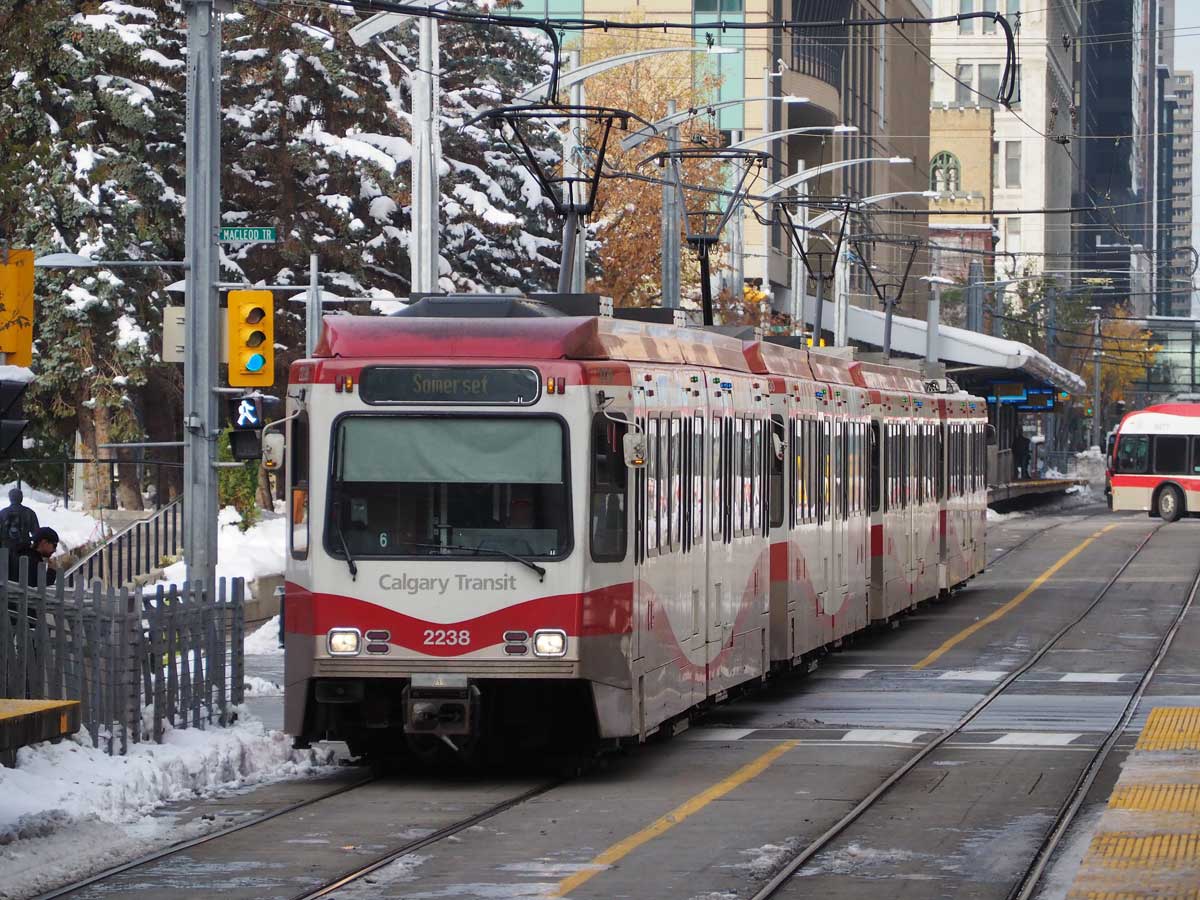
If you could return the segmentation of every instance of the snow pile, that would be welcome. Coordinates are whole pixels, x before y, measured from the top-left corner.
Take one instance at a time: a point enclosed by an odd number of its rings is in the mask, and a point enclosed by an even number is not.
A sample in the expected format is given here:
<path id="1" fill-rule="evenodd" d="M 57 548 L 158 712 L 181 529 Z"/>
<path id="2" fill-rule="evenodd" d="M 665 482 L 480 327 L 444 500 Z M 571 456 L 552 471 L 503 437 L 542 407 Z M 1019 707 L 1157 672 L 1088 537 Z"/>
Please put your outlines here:
<path id="1" fill-rule="evenodd" d="M 995 523 L 1007 521 L 1025 516 L 1028 513 L 1021 511 L 1015 511 L 1007 513 L 1001 513 L 989 507 L 986 512 L 986 521 Z"/>
<path id="2" fill-rule="evenodd" d="M 243 645 L 245 654 L 259 656 L 282 656 L 284 651 L 278 644 L 279 622 L 279 616 L 276 615 L 253 632 L 245 637 Z"/>
<path id="3" fill-rule="evenodd" d="M 283 574 L 285 567 L 286 517 L 264 512 L 260 521 L 244 532 L 236 526 L 242 519 L 233 507 L 224 507 L 219 514 L 218 555 L 216 574 L 218 578 L 245 578 L 249 593 L 251 581 L 259 577 Z M 162 585 L 183 583 L 187 569 L 182 561 L 165 568 Z"/>
<path id="4" fill-rule="evenodd" d="M 23 504 L 36 513 L 39 525 L 52 527 L 60 537 L 59 552 L 68 551 L 88 545 L 101 539 L 112 531 L 99 520 L 64 504 L 61 497 L 21 485 L 24 496 Z M 8 491 L 18 485 L 15 481 L 0 486 L 0 505 L 7 506 Z"/>
<path id="5" fill-rule="evenodd" d="M 239 722 L 228 728 L 168 729 L 162 745 L 151 743 L 131 744 L 127 756 L 111 756 L 93 746 L 85 731 L 57 744 L 43 743 L 19 749 L 16 768 L 0 768 L 0 845 L 40 836 L 75 822 L 97 820 L 112 825 L 132 824 L 169 801 L 207 796 L 215 792 L 312 772 L 331 761 L 327 753 L 315 751 L 293 751 L 290 738 L 281 732 L 265 730 L 261 722 L 243 713 Z"/>

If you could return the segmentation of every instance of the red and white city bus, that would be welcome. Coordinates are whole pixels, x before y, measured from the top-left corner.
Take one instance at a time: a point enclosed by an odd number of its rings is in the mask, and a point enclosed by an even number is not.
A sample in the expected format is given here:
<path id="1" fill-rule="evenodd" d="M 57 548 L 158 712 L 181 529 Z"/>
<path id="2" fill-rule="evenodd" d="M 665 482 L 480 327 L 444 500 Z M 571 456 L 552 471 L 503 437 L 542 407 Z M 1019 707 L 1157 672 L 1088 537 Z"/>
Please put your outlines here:
<path id="1" fill-rule="evenodd" d="M 1171 523 L 1183 516 L 1200 514 L 1200 404 L 1174 403 L 1156 405 L 1126 414 L 1118 427 L 1112 463 L 1112 508 L 1117 511 L 1140 509 Z"/>

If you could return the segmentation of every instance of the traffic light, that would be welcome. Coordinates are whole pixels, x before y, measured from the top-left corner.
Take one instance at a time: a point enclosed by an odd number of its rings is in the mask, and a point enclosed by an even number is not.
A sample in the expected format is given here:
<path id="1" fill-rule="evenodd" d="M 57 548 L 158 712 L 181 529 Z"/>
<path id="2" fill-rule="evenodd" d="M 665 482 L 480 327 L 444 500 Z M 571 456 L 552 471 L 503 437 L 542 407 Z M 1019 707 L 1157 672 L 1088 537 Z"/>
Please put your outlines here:
<path id="1" fill-rule="evenodd" d="M 9 456 L 11 448 L 19 441 L 28 424 L 28 420 L 22 417 L 20 399 L 28 384 L 27 381 L 5 379 L 0 381 L 0 458 Z"/>
<path id="2" fill-rule="evenodd" d="M 241 387 L 270 387 L 274 381 L 274 321 L 272 292 L 260 290 L 237 290 L 229 292 L 227 315 L 228 331 L 229 385 Z"/>
<path id="3" fill-rule="evenodd" d="M 1084 414 L 1084 418 L 1090 418 L 1094 416 L 1094 410 L 1092 404 L 1085 405 Z"/>

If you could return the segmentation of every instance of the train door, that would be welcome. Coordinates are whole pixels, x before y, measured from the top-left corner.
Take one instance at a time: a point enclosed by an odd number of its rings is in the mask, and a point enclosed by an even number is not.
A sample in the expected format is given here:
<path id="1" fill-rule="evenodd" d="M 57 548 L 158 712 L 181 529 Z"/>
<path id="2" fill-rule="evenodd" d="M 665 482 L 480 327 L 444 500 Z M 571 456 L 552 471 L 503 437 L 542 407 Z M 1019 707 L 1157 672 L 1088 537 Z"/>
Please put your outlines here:
<path id="1" fill-rule="evenodd" d="M 732 625 L 727 614 L 733 590 L 729 579 L 733 575 L 732 530 L 732 502 L 734 494 L 734 427 L 737 422 L 732 415 L 732 402 L 728 392 L 722 391 L 711 402 L 712 415 L 708 424 L 708 463 L 712 474 L 708 483 L 709 511 L 706 517 L 708 527 L 705 626 L 708 658 L 714 658 L 720 650 Z"/>
<path id="2" fill-rule="evenodd" d="M 832 423 L 833 491 L 832 504 L 833 576 L 831 580 L 831 598 L 835 609 L 840 609 L 843 596 L 848 589 L 848 569 L 847 560 L 848 530 L 846 497 L 847 479 L 847 434 L 845 421 L 838 417 Z"/>
<path id="3" fill-rule="evenodd" d="M 631 631 L 631 659 L 638 660 L 642 659 L 641 633 L 648 619 L 647 607 L 651 598 L 645 575 L 647 552 L 650 543 L 649 530 L 657 526 L 650 513 L 650 477 L 651 461 L 655 458 L 649 444 L 649 424 L 645 394 L 641 391 L 633 391 L 633 414 L 637 429 L 645 436 L 647 447 L 647 465 L 635 470 L 634 500 L 633 507 L 635 546 L 635 561 L 633 585 L 634 625 Z"/>

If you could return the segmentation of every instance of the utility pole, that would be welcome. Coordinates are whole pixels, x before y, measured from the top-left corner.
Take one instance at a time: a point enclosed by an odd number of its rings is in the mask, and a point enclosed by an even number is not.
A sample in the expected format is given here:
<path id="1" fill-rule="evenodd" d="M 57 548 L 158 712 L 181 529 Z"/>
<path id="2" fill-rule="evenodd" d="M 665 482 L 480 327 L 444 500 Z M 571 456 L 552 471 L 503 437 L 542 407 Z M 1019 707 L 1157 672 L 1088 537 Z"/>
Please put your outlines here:
<path id="1" fill-rule="evenodd" d="M 322 323 L 322 301 L 319 280 L 319 262 L 317 253 L 310 253 L 310 277 L 306 308 L 305 353 L 306 358 L 312 358 L 315 354 L 315 345 L 317 341 Z"/>
<path id="2" fill-rule="evenodd" d="M 1094 318 L 1093 355 L 1093 404 L 1092 445 L 1103 448 L 1102 438 L 1101 367 L 1102 342 L 1101 337 L 1101 312 L 1096 309 Z"/>
<path id="3" fill-rule="evenodd" d="M 848 256 L 851 247 L 848 242 L 843 245 L 838 259 L 834 261 L 834 302 L 835 306 L 834 345 L 838 347 L 848 346 L 848 310 L 850 303 L 850 269 Z M 819 308 L 823 301 L 823 289 L 820 281 L 818 281 L 817 295 Z"/>
<path id="4" fill-rule="evenodd" d="M 1057 338 L 1056 334 L 1057 316 L 1057 288 L 1053 282 L 1047 285 L 1046 294 L 1046 347 L 1047 355 L 1052 362 L 1056 361 L 1056 346 Z M 1047 418 L 1047 451 L 1057 450 L 1057 413 L 1051 412 Z M 1057 399 L 1055 404 L 1057 408 Z"/>
<path id="5" fill-rule="evenodd" d="M 681 200 L 673 179 L 665 179 L 662 188 L 661 278 L 663 306 L 669 309 L 679 309 L 681 300 L 680 269 L 681 261 Z M 667 146 L 669 151 L 677 151 L 680 146 L 678 126 L 673 125 L 667 129 Z M 668 100 L 666 114 L 669 118 L 677 113 L 676 100 Z"/>
<path id="6" fill-rule="evenodd" d="M 571 288 L 572 293 L 583 293 L 586 287 L 586 273 L 587 251 L 586 239 L 587 231 L 585 225 L 575 228 L 575 251 L 572 259 Z M 568 121 L 568 138 L 572 143 L 572 160 L 581 151 L 586 124 L 586 120 L 580 119 L 573 122 Z M 584 83 L 580 81 L 571 85 L 569 92 L 570 105 L 578 107 L 585 105 Z M 578 68 L 581 63 L 581 55 L 579 51 L 572 51 L 570 55 L 572 69 Z"/>
<path id="7" fill-rule="evenodd" d="M 438 168 L 442 156 L 438 123 L 438 71 L 440 67 L 440 54 L 438 48 L 438 23 L 426 15 L 418 19 L 419 63 L 412 75 L 413 117 L 412 125 L 414 141 L 412 165 L 412 242 L 410 248 L 411 290 L 415 293 L 437 292 L 439 268 L 439 238 L 438 225 L 440 192 Z"/>
<path id="8" fill-rule="evenodd" d="M 983 332 L 982 286 L 982 264 L 976 259 L 972 259 L 969 265 L 968 273 L 967 304 L 967 329 L 978 332 Z"/>
<path id="9" fill-rule="evenodd" d="M 184 554 L 188 579 L 212 588 L 215 571 L 218 525 L 217 490 L 217 441 L 219 434 L 217 387 L 219 358 L 218 294 L 219 264 L 216 239 L 220 216 L 220 18 L 214 0 L 188 0 L 186 125 L 185 129 L 186 189 L 185 253 L 188 265 L 185 278 L 184 455 Z"/>
<path id="10" fill-rule="evenodd" d="M 743 210 L 739 208 L 734 210 L 729 223 L 730 227 L 729 250 L 729 267 L 728 282 L 731 298 L 735 303 L 740 301 L 743 294 L 745 279 L 744 237 L 744 225 L 745 215 Z M 730 144 L 736 144 L 742 140 L 742 132 L 734 129 L 731 133 Z"/>
<path id="11" fill-rule="evenodd" d="M 930 284 L 931 292 L 927 307 L 926 340 L 926 361 L 932 366 L 938 362 L 940 350 L 939 346 L 940 328 L 940 303 L 942 286 L 940 281 L 935 280 Z"/>

